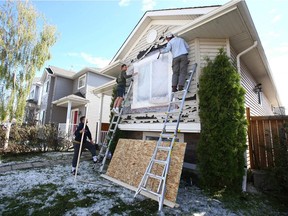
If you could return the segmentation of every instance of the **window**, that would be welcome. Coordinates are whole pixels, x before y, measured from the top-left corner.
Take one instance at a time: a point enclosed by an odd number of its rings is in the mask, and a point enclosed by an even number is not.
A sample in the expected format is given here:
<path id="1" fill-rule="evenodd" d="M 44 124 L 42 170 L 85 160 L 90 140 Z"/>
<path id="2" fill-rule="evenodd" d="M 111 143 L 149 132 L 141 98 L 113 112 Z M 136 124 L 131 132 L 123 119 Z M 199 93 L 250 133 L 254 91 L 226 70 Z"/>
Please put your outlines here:
<path id="1" fill-rule="evenodd" d="M 80 77 L 79 76 L 78 83 L 78 89 L 83 88 L 85 86 L 86 82 L 86 74 L 84 75 Z"/>
<path id="2" fill-rule="evenodd" d="M 42 126 L 44 124 L 45 120 L 45 114 L 46 114 L 45 110 L 42 110 L 40 115 L 40 119 Z"/>
<path id="3" fill-rule="evenodd" d="M 169 100 L 171 86 L 172 72 L 171 64 L 172 60 L 171 54 L 169 53 L 161 55 L 159 59 L 157 59 L 159 53 L 155 52 L 141 61 L 134 64 L 134 71 L 139 73 L 134 80 L 133 93 L 134 91 L 133 98 L 132 108 L 140 108 L 145 107 L 158 106 L 161 104 L 166 104 Z"/>
<path id="4" fill-rule="evenodd" d="M 35 89 L 34 89 L 30 92 L 29 99 L 34 99 Z"/>
<path id="5" fill-rule="evenodd" d="M 44 85 L 44 93 L 48 93 L 49 89 L 49 82 L 50 84 L 49 80 L 47 80 Z"/>

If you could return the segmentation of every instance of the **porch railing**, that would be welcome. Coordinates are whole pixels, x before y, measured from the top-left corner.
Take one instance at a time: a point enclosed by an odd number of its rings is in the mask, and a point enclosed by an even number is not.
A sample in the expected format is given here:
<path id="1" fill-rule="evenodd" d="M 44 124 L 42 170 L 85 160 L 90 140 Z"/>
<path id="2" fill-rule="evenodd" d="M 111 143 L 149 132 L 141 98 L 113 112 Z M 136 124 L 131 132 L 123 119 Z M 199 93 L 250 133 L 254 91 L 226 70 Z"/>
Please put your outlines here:
<path id="1" fill-rule="evenodd" d="M 77 129 L 77 124 L 70 124 L 68 128 L 68 134 L 66 134 L 66 123 L 59 123 L 58 126 L 58 137 L 65 138 L 67 138 L 69 140 L 73 140 L 75 130 Z"/>
<path id="2" fill-rule="evenodd" d="M 69 140 L 73 140 L 74 136 L 74 132 L 76 131 L 78 125 L 76 124 L 70 124 L 68 129 L 68 133 L 67 136 L 65 132 L 66 128 L 66 123 L 59 123 L 58 126 L 58 137 L 65 138 L 67 138 Z M 101 131 L 100 136 L 100 143 L 103 143 L 106 135 L 107 135 L 108 131 Z"/>

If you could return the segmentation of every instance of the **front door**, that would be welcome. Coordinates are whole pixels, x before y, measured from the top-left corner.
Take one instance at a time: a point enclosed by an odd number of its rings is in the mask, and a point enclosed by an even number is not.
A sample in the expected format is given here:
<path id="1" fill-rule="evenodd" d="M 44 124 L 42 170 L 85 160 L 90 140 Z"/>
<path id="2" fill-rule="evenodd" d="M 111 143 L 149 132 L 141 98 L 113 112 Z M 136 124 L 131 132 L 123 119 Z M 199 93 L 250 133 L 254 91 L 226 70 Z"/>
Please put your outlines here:
<path id="1" fill-rule="evenodd" d="M 71 112 L 71 120 L 72 128 L 71 126 L 72 130 L 72 133 L 73 135 L 77 127 L 78 120 L 78 116 L 79 110 L 77 109 L 73 110 Z"/>

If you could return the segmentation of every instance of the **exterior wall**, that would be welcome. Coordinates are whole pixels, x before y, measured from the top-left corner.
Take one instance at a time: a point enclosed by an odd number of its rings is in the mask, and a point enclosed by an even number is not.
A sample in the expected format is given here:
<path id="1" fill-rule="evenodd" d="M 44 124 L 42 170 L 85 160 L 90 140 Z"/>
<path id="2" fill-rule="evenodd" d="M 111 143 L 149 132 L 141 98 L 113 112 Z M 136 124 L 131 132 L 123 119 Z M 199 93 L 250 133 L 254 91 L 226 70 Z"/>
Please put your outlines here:
<path id="1" fill-rule="evenodd" d="M 79 78 L 83 76 L 84 75 L 78 76 L 78 77 L 74 79 L 72 87 L 72 93 L 81 92 L 81 94 L 85 97 L 87 89 L 87 73 L 86 75 L 86 85 L 83 87 L 78 89 L 78 84 Z"/>
<path id="2" fill-rule="evenodd" d="M 248 69 L 243 63 L 240 58 L 241 78 L 241 83 L 245 90 L 246 90 L 245 99 L 245 106 L 250 108 L 250 116 L 255 116 L 274 115 L 273 112 L 271 108 L 271 104 L 264 94 L 263 92 L 262 95 L 262 104 L 258 104 L 258 94 L 253 91 L 253 89 L 257 84 L 256 80 L 251 76 L 251 74 Z M 231 57 L 234 63 L 236 68 L 236 59 L 237 55 L 233 49 L 232 47 L 231 49 Z"/>
<path id="3" fill-rule="evenodd" d="M 45 124 L 52 122 L 51 119 L 53 108 L 53 104 L 52 104 L 54 91 L 55 85 L 55 77 L 51 76 L 49 76 L 50 78 L 49 88 L 48 95 L 47 106 L 46 113 Z"/>
<path id="4" fill-rule="evenodd" d="M 166 32 L 170 32 L 177 27 L 179 26 L 177 25 L 171 25 L 173 26 L 167 25 L 150 25 L 147 30 L 145 34 L 141 37 L 136 45 L 129 53 L 125 60 L 127 63 L 133 61 L 137 61 L 137 59 L 136 58 L 139 52 L 148 49 L 152 44 L 148 44 L 146 40 L 147 32 L 148 34 L 149 30 L 154 29 L 158 32 L 157 39 L 161 36 L 159 34 L 166 31 Z"/>
<path id="5" fill-rule="evenodd" d="M 189 91 L 187 95 L 183 111 L 182 119 L 183 123 L 187 123 L 191 122 L 200 123 L 199 115 L 198 112 L 199 110 L 197 93 L 198 89 L 200 72 L 202 68 L 206 65 L 206 58 L 214 59 L 218 53 L 220 48 L 227 50 L 227 39 L 218 40 L 220 39 L 197 39 L 195 40 L 186 42 L 189 44 L 190 50 L 188 57 L 190 61 L 189 65 L 188 70 L 191 70 L 192 64 L 198 62 L 199 67 L 194 75 Z M 144 124 L 159 123 L 163 123 L 166 115 L 165 114 L 167 107 L 166 105 L 152 108 L 152 107 L 147 108 L 135 109 L 131 110 L 132 97 L 130 97 L 127 105 L 126 112 L 124 112 L 123 119 L 121 124 Z M 172 121 L 176 119 L 171 119 Z"/>
<path id="6" fill-rule="evenodd" d="M 86 87 L 86 98 L 90 101 L 88 109 L 87 117 L 89 120 L 89 127 L 92 134 L 93 139 L 97 138 L 96 137 L 97 129 L 97 125 L 99 121 L 101 95 L 97 96 L 92 93 L 92 90 L 96 87 L 100 86 L 112 80 L 113 79 L 103 76 L 98 75 L 100 74 L 91 73 L 87 73 L 86 76 L 87 76 Z M 102 122 L 104 123 L 108 123 L 109 121 L 110 109 L 111 97 L 107 96 L 106 95 L 103 99 L 103 105 Z M 77 78 L 77 82 L 78 84 L 78 80 Z"/>
<path id="7" fill-rule="evenodd" d="M 52 110 L 53 110 L 51 113 L 51 121 L 49 122 L 57 123 L 61 123 L 66 122 L 67 108 L 65 107 L 60 107 L 53 104 L 52 106 Z"/>
<path id="8" fill-rule="evenodd" d="M 220 48 L 224 48 L 225 51 L 229 50 L 228 44 L 226 39 L 196 39 L 191 41 L 186 41 L 189 45 L 190 49 L 188 57 L 190 61 L 189 65 L 188 70 L 191 70 L 193 63 L 198 63 L 196 74 L 194 74 L 192 82 L 188 93 L 186 99 L 181 120 L 181 124 L 190 123 L 192 122 L 198 124 L 200 123 L 199 112 L 199 102 L 197 93 L 199 88 L 199 78 L 201 74 L 202 68 L 206 66 L 206 58 L 214 59 L 217 55 Z M 159 123 L 163 123 L 166 115 L 165 113 L 167 110 L 167 106 L 157 107 L 150 107 L 138 109 L 131 109 L 132 97 L 129 97 L 129 101 L 126 104 L 126 108 L 124 114 L 122 118 L 121 124 L 131 124 L 131 130 L 133 130 L 133 124 L 142 124 L 147 125 L 147 131 L 151 124 Z M 191 133 L 178 133 L 178 137 L 184 136 L 183 142 L 186 142 L 187 144 L 184 161 L 184 166 L 190 168 L 195 168 L 196 160 L 196 146 L 199 141 L 200 137 L 200 133 L 194 133 L 191 129 Z M 143 139 L 139 133 L 142 131 L 126 131 L 127 137 L 135 139 Z M 176 121 L 173 118 L 169 121 Z"/>
<path id="9" fill-rule="evenodd" d="M 100 97 L 95 96 L 92 92 L 93 88 L 94 87 L 88 86 L 87 85 L 87 90 L 86 97 L 90 102 L 88 108 L 87 117 L 89 121 L 89 126 L 92 136 L 93 139 L 95 139 L 95 137 L 97 129 L 97 122 L 99 121 L 100 103 Z M 104 107 L 103 108 L 104 111 L 110 110 Z M 104 115 L 107 113 L 111 113 L 109 112 L 103 112 L 103 116 Z"/>
<path id="10" fill-rule="evenodd" d="M 43 88 L 41 97 L 40 114 L 44 112 L 45 112 L 44 117 L 40 115 L 40 118 L 41 124 L 45 124 L 49 122 L 50 120 L 50 112 L 51 106 L 50 108 L 51 102 L 51 92 L 53 92 L 52 88 L 53 89 L 54 88 L 51 76 L 47 75 L 46 71 L 46 77 L 43 83 Z M 48 91 L 46 93 L 46 82 L 49 81 Z M 43 120 L 44 118 L 44 122 Z"/>
<path id="11" fill-rule="evenodd" d="M 54 77 L 55 83 L 53 92 L 51 96 L 52 96 L 52 102 L 66 96 L 70 95 L 72 92 L 72 87 L 73 81 L 67 78 L 66 78 L 58 76 L 56 77 Z M 51 103 L 51 113 L 50 122 L 57 123 L 59 123 L 66 122 L 67 108 L 61 107 L 59 107 Z"/>
<path id="12" fill-rule="evenodd" d="M 53 101 L 57 100 L 61 98 L 69 95 L 73 93 L 72 90 L 73 90 L 72 85 L 73 87 L 73 81 L 70 79 L 58 76 L 56 77 L 55 78 L 55 85 L 53 95 Z"/>

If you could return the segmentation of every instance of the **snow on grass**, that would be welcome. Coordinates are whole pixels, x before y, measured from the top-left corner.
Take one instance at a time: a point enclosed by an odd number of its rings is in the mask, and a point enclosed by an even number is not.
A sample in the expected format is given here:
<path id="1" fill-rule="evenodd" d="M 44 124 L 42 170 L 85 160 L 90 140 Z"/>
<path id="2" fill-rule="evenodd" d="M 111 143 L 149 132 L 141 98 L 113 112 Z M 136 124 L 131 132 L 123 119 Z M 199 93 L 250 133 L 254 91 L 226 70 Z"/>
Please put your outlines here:
<path id="1" fill-rule="evenodd" d="M 97 169 L 93 170 L 91 161 L 80 161 L 79 174 L 76 179 L 71 173 L 71 160 L 72 155 L 65 155 L 68 164 L 63 165 L 59 165 L 43 168 L 37 168 L 23 170 L 11 171 L 0 174 L 0 215 L 31 215 L 61 215 L 70 216 L 75 215 L 79 216 L 94 215 L 156 215 L 158 211 L 158 203 L 139 194 L 134 200 L 134 191 L 127 189 L 101 177 L 99 171 L 99 163 Z M 243 215 L 238 212 L 237 214 L 228 209 L 224 208 L 222 203 L 203 194 L 201 190 L 195 186 L 189 187 L 185 187 L 185 183 L 181 182 L 178 193 L 177 202 L 180 206 L 177 208 L 172 208 L 164 206 L 163 212 L 167 215 L 193 215 L 197 216 L 222 215 Z M 47 154 L 45 159 L 54 157 L 63 159 L 63 155 L 59 154 Z M 38 156 L 29 160 L 29 162 L 44 159 Z"/>

